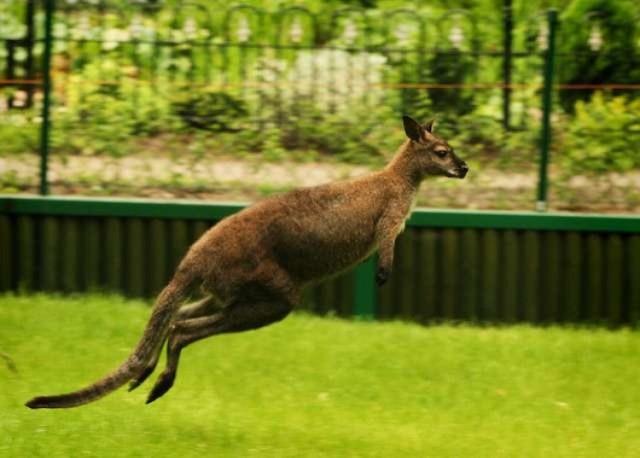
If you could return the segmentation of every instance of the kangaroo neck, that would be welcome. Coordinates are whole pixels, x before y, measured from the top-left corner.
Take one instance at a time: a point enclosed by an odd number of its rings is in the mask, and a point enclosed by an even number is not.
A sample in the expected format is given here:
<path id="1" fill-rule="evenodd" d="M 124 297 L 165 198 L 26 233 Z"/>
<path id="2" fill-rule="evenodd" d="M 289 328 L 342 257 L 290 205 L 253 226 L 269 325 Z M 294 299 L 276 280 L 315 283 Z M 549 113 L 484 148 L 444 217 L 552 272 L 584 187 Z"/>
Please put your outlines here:
<path id="1" fill-rule="evenodd" d="M 406 141 L 401 147 L 390 162 L 385 168 L 385 171 L 390 174 L 395 176 L 404 182 L 415 191 L 419 188 L 420 184 L 424 177 L 420 170 L 415 164 L 412 155 L 410 154 L 412 146 L 410 141 Z"/>

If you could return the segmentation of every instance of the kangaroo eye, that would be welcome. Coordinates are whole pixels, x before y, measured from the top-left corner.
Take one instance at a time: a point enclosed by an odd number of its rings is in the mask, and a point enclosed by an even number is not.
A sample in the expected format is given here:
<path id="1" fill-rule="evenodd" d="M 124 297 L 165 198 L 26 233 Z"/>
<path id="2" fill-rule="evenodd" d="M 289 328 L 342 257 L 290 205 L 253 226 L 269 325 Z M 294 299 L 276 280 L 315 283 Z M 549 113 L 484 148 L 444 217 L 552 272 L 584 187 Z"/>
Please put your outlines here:
<path id="1" fill-rule="evenodd" d="M 446 150 L 436 150 L 435 152 L 440 158 L 444 158 L 448 153 L 448 151 Z"/>

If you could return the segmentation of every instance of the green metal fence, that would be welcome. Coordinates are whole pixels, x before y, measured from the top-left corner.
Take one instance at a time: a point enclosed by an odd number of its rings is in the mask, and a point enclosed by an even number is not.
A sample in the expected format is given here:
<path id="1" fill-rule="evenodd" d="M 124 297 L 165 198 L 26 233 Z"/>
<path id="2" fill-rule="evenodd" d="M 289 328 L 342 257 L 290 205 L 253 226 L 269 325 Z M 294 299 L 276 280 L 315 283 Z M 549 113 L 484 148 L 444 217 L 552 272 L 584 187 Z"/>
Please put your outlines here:
<path id="1" fill-rule="evenodd" d="M 637 324 L 640 317 L 640 217 L 498 212 L 437 211 L 419 210 L 414 213 L 397 242 L 393 276 L 387 285 L 377 289 L 374 282 L 375 263 L 371 259 L 354 270 L 308 291 L 302 308 L 321 314 L 415 320 L 424 323 L 443 320 L 456 321 L 495 322 Z M 240 204 L 221 205 L 198 202 L 183 202 L 50 198 L 0 197 L 0 290 L 59 291 L 68 293 L 91 290 L 115 291 L 138 297 L 153 297 L 164 286 L 190 243 L 218 220 L 243 208 Z"/>
<path id="2" fill-rule="evenodd" d="M 206 158 L 207 145 L 193 132 L 211 135 L 250 130 L 258 135 L 271 125 L 293 125 L 283 136 L 287 147 L 304 149 L 308 144 L 319 150 L 336 148 L 328 132 L 357 130 L 363 137 L 382 128 L 389 130 L 389 121 L 406 112 L 420 118 L 444 112 L 451 119 L 501 97 L 503 122 L 507 129 L 541 131 L 540 156 L 526 159 L 541 162 L 537 200 L 543 203 L 547 197 L 547 171 L 555 46 L 556 14 L 514 17 L 508 7 L 503 14 L 473 14 L 464 10 L 452 10 L 433 17 L 408 9 L 382 11 L 384 21 L 365 10 L 349 7 L 319 14 L 300 6 L 285 6 L 274 12 L 243 4 L 220 9 L 203 2 L 148 2 L 29 0 L 27 11 L 36 11 L 25 34 L 29 39 L 0 36 L 10 49 L 29 51 L 28 63 L 8 54 L 4 55 L 5 86 L 29 88 L 27 107 L 32 104 L 34 86 L 38 88 L 35 99 L 39 113 L 33 113 L 31 122 L 40 123 L 38 189 L 47 195 L 52 181 L 48 174 L 52 161 L 59 166 L 58 177 L 71 157 L 104 154 L 112 158 L 108 165 L 119 164 L 114 177 L 125 176 L 132 165 L 118 159 L 161 142 L 164 149 L 174 150 L 178 161 L 188 157 L 193 169 Z M 520 113 L 542 108 L 542 123 L 509 114 L 514 104 Z M 325 125 L 328 129 L 301 138 L 296 132 L 297 125 Z M 177 123 L 189 133 L 171 141 L 161 137 Z M 130 143 L 125 131 L 147 140 Z M 531 97 L 531 91 L 543 88 L 543 97 Z M 29 179 L 16 171 L 17 181 Z M 540 41 L 540 46 L 530 46 L 532 38 Z M 454 130 L 465 129 L 448 120 Z M 82 173 L 73 178 L 82 183 Z M 504 33 L 488 33 L 504 28 Z M 73 116 L 68 106 L 75 105 Z"/>
<path id="3" fill-rule="evenodd" d="M 481 13 L 457 9 L 434 14 L 418 9 L 368 10 L 351 7 L 321 12 L 294 5 L 269 10 L 243 4 L 221 7 L 208 2 L 88 0 L 6 0 L 0 7 L 0 113 L 0 129 L 13 135 L 9 151 L 30 152 L 4 168 L 1 185 L 5 188 L 49 193 L 50 188 L 92 190 L 93 185 L 117 190 L 132 185 L 140 193 L 136 178 L 125 179 L 139 164 L 127 160 L 146 151 L 154 157 L 169 155 L 175 170 L 162 184 L 190 192 L 210 186 L 205 176 L 189 182 L 190 174 L 208 161 L 208 150 L 222 148 L 214 139 L 232 133 L 231 145 L 276 156 L 279 147 L 329 153 L 355 144 L 355 150 L 372 151 L 371 143 L 388 141 L 383 150 L 394 150 L 391 120 L 406 112 L 420 118 L 439 115 L 446 133 L 465 131 L 464 115 L 479 107 L 501 105 L 502 125 L 508 133 L 498 148 L 516 141 L 526 143 L 509 154 L 525 151 L 520 163 L 539 163 L 536 198 L 542 210 L 548 197 L 552 113 L 561 113 L 553 104 L 562 93 L 587 94 L 599 89 L 621 93 L 636 91 L 640 86 L 635 80 L 606 80 L 609 84 L 583 84 L 582 79 L 555 85 L 568 68 L 591 63 L 601 73 L 607 71 L 607 60 L 620 44 L 611 43 L 600 25 L 605 12 L 591 11 L 574 24 L 558 20 L 556 13 L 521 14 L 505 0 L 504 9 Z M 576 40 L 575 29 L 580 31 L 583 48 L 567 47 Z M 278 126 L 279 144 L 273 145 L 270 127 Z M 104 159 L 98 166 L 87 159 L 98 156 Z M 267 140 L 256 140 L 267 131 Z M 152 176 L 144 184 L 154 186 Z"/>

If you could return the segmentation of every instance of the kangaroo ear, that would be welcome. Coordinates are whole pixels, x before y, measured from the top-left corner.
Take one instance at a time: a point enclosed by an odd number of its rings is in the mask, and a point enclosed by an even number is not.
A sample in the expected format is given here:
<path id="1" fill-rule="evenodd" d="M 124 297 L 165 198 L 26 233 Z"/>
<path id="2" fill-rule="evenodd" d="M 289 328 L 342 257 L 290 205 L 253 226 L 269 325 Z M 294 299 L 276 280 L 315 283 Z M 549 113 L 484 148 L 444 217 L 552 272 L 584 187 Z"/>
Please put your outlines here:
<path id="1" fill-rule="evenodd" d="M 424 128 L 427 132 L 432 133 L 434 132 L 435 124 L 435 119 L 433 119 L 424 124 Z"/>
<path id="2" fill-rule="evenodd" d="M 423 129 L 421 125 L 415 120 L 408 116 L 404 115 L 403 118 L 403 123 L 405 132 L 408 138 L 414 141 L 418 142 L 422 140 L 423 136 Z"/>

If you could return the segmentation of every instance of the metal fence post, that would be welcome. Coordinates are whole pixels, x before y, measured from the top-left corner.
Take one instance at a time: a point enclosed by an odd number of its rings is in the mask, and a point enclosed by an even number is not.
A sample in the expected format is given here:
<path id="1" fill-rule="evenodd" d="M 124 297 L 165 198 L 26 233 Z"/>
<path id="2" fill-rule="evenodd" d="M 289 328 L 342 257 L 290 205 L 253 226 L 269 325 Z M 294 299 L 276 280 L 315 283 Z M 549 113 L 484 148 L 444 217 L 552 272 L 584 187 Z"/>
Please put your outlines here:
<path id="1" fill-rule="evenodd" d="M 355 268 L 355 285 L 353 295 L 353 310 L 354 316 L 363 319 L 374 319 L 376 310 L 376 301 L 377 297 L 375 280 L 376 262 L 376 256 L 372 256 Z"/>
<path id="2" fill-rule="evenodd" d="M 512 67 L 513 20 L 512 0 L 504 0 L 503 13 L 503 66 L 502 70 L 503 74 L 503 87 L 502 91 L 503 95 L 502 104 L 503 120 L 503 128 L 508 131 L 510 127 L 511 83 Z"/>
<path id="3" fill-rule="evenodd" d="M 35 0 L 27 0 L 25 11 L 25 19 L 26 33 L 24 43 L 26 50 L 25 75 L 28 80 L 34 80 L 34 62 L 33 57 L 35 34 L 35 17 L 36 9 Z M 33 105 L 34 86 L 30 84 L 26 86 L 27 96 L 27 107 L 31 108 Z"/>
<path id="4" fill-rule="evenodd" d="M 55 0 L 44 0 L 45 10 L 45 23 L 44 46 L 42 66 L 42 81 L 43 101 L 41 113 L 40 146 L 40 195 L 46 195 L 49 193 L 48 172 L 48 158 L 50 142 L 50 113 L 51 91 L 51 77 L 50 73 L 51 65 L 53 37 L 53 20 L 55 5 Z"/>
<path id="5" fill-rule="evenodd" d="M 548 42 L 545 55 L 542 109 L 543 111 L 541 137 L 541 150 L 537 199 L 536 208 L 539 211 L 545 211 L 547 207 L 548 175 L 548 159 L 551 140 L 551 128 L 550 119 L 552 107 L 552 91 L 555 50 L 555 42 L 557 23 L 557 11 L 552 9 L 548 11 L 547 15 L 548 27 Z"/>

